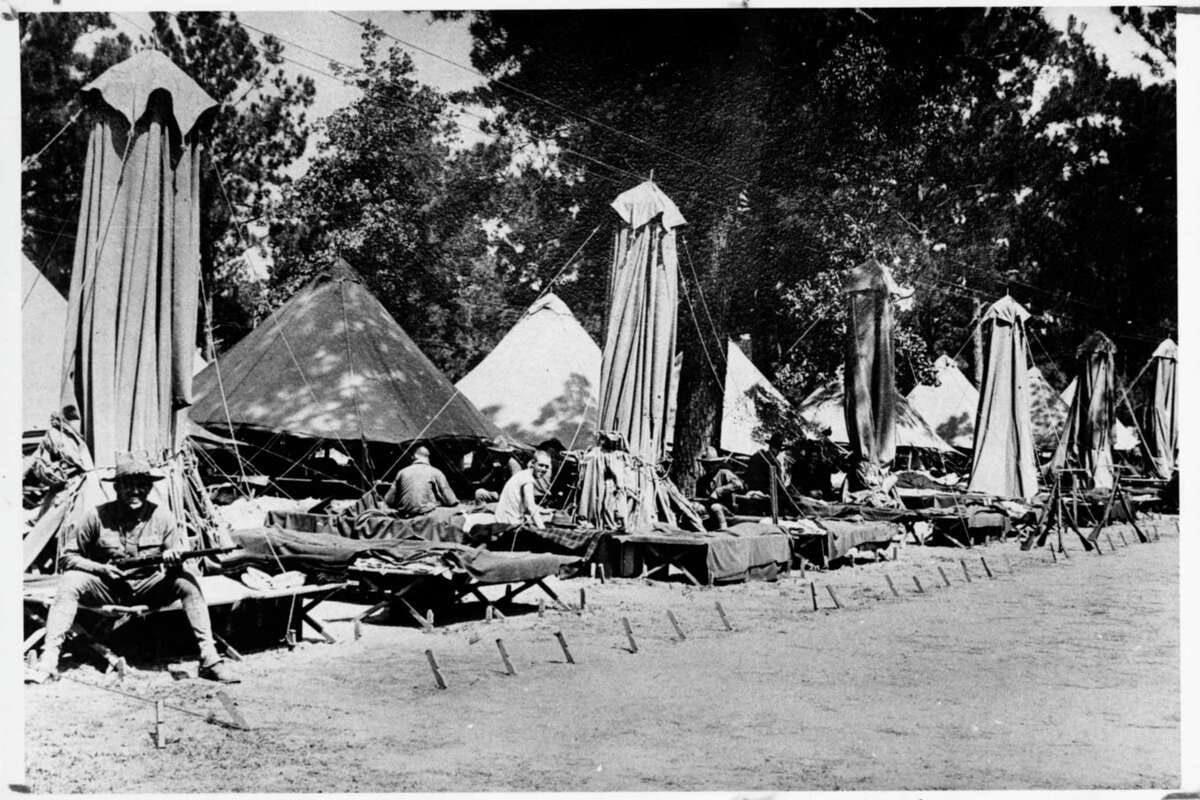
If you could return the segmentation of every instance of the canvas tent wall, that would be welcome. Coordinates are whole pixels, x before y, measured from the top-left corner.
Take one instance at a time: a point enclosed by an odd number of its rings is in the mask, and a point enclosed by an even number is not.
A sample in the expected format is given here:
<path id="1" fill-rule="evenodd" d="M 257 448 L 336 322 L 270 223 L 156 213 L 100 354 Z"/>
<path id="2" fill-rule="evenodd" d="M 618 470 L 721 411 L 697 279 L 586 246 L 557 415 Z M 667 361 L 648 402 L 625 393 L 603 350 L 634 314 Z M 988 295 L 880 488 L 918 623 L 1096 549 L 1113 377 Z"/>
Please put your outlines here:
<path id="1" fill-rule="evenodd" d="M 801 416 L 818 427 L 828 429 L 830 441 L 846 447 L 849 442 L 843 408 L 843 390 L 842 379 L 839 375 L 811 393 L 802 401 L 798 410 Z M 929 450 L 950 454 L 956 452 L 952 446 L 939 437 L 930 424 L 915 411 L 905 398 L 897 393 L 895 397 L 895 446 Z"/>
<path id="2" fill-rule="evenodd" d="M 728 344 L 720 440 L 720 448 L 730 452 L 750 455 L 765 446 L 766 440 L 761 431 L 760 404 L 769 403 L 785 408 L 790 407 L 785 398 L 755 366 L 738 345 L 731 341 Z"/>
<path id="3" fill-rule="evenodd" d="M 1170 338 L 1161 343 L 1152 356 L 1155 368 L 1155 387 L 1147 425 L 1155 470 L 1160 478 L 1169 479 L 1176 466 L 1178 443 L 1177 397 L 1177 371 L 1178 347 Z"/>
<path id="4" fill-rule="evenodd" d="M 1112 438 L 1115 399 L 1114 342 L 1102 333 L 1094 332 L 1077 349 L 1076 385 L 1064 429 L 1051 463 L 1055 470 L 1077 470 L 1081 472 L 1085 484 L 1098 489 L 1110 488 L 1114 480 L 1114 468 Z"/>
<path id="5" fill-rule="evenodd" d="M 1059 392 L 1053 388 L 1039 368 L 1031 364 L 1028 369 L 1031 418 L 1035 443 L 1040 451 L 1054 451 L 1066 420 L 1069 407 L 1062 399 Z"/>
<path id="6" fill-rule="evenodd" d="M 228 351 L 222 354 L 196 377 L 191 420 L 208 427 L 245 429 L 315 439 L 400 445 L 417 439 L 460 438 L 489 439 L 501 433 L 447 378 L 424 354 L 343 260 L 318 276 Z"/>
<path id="7" fill-rule="evenodd" d="M 1136 431 L 1119 420 L 1114 414 L 1112 421 L 1111 442 L 1113 450 L 1126 452 L 1138 449 L 1139 441 Z M 1077 385 L 1077 378 L 1073 378 L 1060 395 L 1064 407 L 1069 408 L 1073 400 Z"/>
<path id="8" fill-rule="evenodd" d="M 479 409 L 488 420 L 510 437 L 532 445 L 555 437 L 570 449 L 585 448 L 594 443 L 598 417 L 598 393 L 602 355 L 599 347 L 560 298 L 551 293 L 535 301 L 488 355 L 457 383 L 458 390 Z"/>
<path id="9" fill-rule="evenodd" d="M 955 447 L 965 450 L 972 449 L 979 398 L 979 391 L 964 375 L 950 356 L 942 354 L 935 363 L 938 382 L 936 386 L 916 385 L 907 396 L 908 403 L 930 424 L 941 438 Z"/>
<path id="10" fill-rule="evenodd" d="M 22 253 L 21 315 L 22 327 L 21 356 L 22 360 L 21 387 L 23 431 L 43 431 L 48 427 L 50 414 L 60 409 L 62 382 L 63 344 L 68 311 L 68 302 L 30 260 Z"/>

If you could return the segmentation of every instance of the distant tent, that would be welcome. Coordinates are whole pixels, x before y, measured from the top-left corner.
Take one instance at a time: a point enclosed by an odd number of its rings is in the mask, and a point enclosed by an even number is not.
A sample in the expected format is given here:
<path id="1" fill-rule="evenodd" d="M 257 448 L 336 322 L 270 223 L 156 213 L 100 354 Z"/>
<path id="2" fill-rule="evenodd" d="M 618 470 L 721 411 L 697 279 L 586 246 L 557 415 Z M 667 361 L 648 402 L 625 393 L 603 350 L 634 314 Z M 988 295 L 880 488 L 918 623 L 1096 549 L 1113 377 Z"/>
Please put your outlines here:
<path id="1" fill-rule="evenodd" d="M 1030 313 L 1008 295 L 988 307 L 981 324 L 988 325 L 988 352 L 973 444 L 973 460 L 968 489 L 1004 497 L 1030 499 L 1037 493 L 1037 466 L 1032 430 L 1025 325 Z"/>
<path id="2" fill-rule="evenodd" d="M 907 396 L 908 403 L 933 427 L 940 437 L 957 448 L 968 450 L 972 448 L 980 392 L 964 375 L 950 356 L 942 354 L 935 363 L 939 384 L 935 386 L 916 385 Z"/>
<path id="3" fill-rule="evenodd" d="M 783 395 L 766 378 L 735 343 L 728 342 L 720 443 L 720 448 L 734 453 L 753 454 L 766 445 L 766 437 L 761 434 L 760 403 L 771 403 L 785 408 L 789 406 Z"/>
<path id="4" fill-rule="evenodd" d="M 551 292 L 533 303 L 490 353 L 456 384 L 458 389 L 494 424 L 512 438 L 532 444 L 556 437 L 570 449 L 585 448 L 594 443 L 598 417 L 598 393 L 602 354 L 599 347 L 560 298 Z"/>
<path id="5" fill-rule="evenodd" d="M 1089 336 L 1077 350 L 1077 377 L 1066 423 L 1052 462 L 1054 469 L 1078 469 L 1083 471 L 1087 483 L 1096 489 L 1112 487 L 1114 477 L 1112 443 L 1113 412 L 1115 396 L 1114 355 L 1116 348 L 1112 341 L 1102 333 L 1096 332 Z"/>
<path id="6" fill-rule="evenodd" d="M 313 280 L 238 343 L 207 366 L 195 379 L 195 398 L 190 417 L 196 422 L 215 429 L 242 428 L 309 438 L 397 445 L 417 439 L 454 437 L 493 438 L 500 431 L 463 396 L 415 344 L 345 262 L 340 260 L 333 268 Z"/>
<path id="7" fill-rule="evenodd" d="M 1030 365 L 1028 371 L 1030 394 L 1030 409 L 1035 443 L 1039 450 L 1054 451 L 1061 434 L 1069 408 L 1068 404 L 1063 401 L 1060 395 L 1048 382 L 1038 367 Z"/>
<path id="8" fill-rule="evenodd" d="M 1111 443 L 1114 450 L 1124 452 L 1135 450 L 1139 445 L 1138 437 L 1136 431 L 1123 423 L 1116 417 L 1114 408 L 1114 414 L 1112 420 Z M 1077 384 L 1077 379 L 1073 379 L 1060 395 L 1064 407 L 1068 408 L 1073 400 Z"/>
<path id="9" fill-rule="evenodd" d="M 843 379 L 838 375 L 823 386 L 809 394 L 801 403 L 798 411 L 802 417 L 819 427 L 828 429 L 830 441 L 846 447 L 849 443 L 843 410 Z M 916 412 L 904 397 L 896 393 L 894 400 L 895 426 L 895 446 L 931 450 L 946 453 L 955 453 L 954 448 L 938 436 L 929 423 Z"/>
<path id="10" fill-rule="evenodd" d="M 44 430 L 48 427 L 50 414 L 59 410 L 62 390 L 61 371 L 63 360 L 63 344 L 68 311 L 68 302 L 31 261 L 22 253 L 21 319 L 22 323 L 22 418 L 24 431 Z"/>
<path id="11" fill-rule="evenodd" d="M 1166 339 L 1156 350 L 1152 356 L 1155 366 L 1155 388 L 1149 428 L 1150 446 L 1154 455 L 1154 467 L 1159 476 L 1165 479 L 1170 478 L 1175 467 L 1178 439 L 1176 374 L 1178 353 L 1177 345 L 1170 339 Z"/>

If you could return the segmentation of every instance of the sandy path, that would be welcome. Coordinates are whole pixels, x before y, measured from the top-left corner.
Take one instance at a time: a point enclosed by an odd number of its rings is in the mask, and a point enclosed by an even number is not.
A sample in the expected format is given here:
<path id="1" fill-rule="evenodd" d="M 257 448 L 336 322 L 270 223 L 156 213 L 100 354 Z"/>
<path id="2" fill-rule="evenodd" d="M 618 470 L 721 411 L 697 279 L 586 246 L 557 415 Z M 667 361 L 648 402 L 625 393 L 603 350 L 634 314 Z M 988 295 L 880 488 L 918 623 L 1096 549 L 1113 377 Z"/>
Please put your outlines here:
<path id="1" fill-rule="evenodd" d="M 347 623 L 331 624 L 343 643 L 255 653 L 240 668 L 246 682 L 230 689 L 255 730 L 232 731 L 178 714 L 171 714 L 169 747 L 156 753 L 150 740 L 151 707 L 71 681 L 26 690 L 28 779 L 34 791 L 324 791 L 1062 788 L 1169 788 L 1179 781 L 1178 538 L 1164 526 L 1162 540 L 1099 557 L 1074 550 L 1070 560 L 1052 564 L 1047 551 L 1020 553 L 1012 543 L 969 551 L 907 547 L 898 561 L 813 576 L 819 588 L 831 583 L 847 608 L 837 611 L 822 590 L 820 612 L 812 612 L 807 582 L 794 574 L 777 583 L 694 590 L 659 582 L 574 580 L 559 586 L 563 596 L 577 603 L 579 587 L 588 593 L 584 614 L 554 612 L 450 625 L 429 636 L 407 627 L 369 625 L 355 642 Z M 151 672 L 118 685 L 204 713 L 218 710 L 212 686 Z M 424 649 L 435 649 L 451 687 L 434 689 Z M 502 635 L 519 674 L 506 678 L 494 644 Z M 620 617 L 631 619 L 641 652 L 627 653 Z M 566 665 L 552 633 L 563 631 L 579 664 Z M 712 604 L 721 601 L 738 630 L 725 633 Z M 664 611 L 676 613 L 689 638 L 677 643 Z M 77 681 L 111 682 L 88 667 L 70 673 Z M 892 598 L 883 575 L 891 575 L 903 598 Z M 985 578 L 979 556 L 985 555 L 997 578 Z M 943 565 L 953 585 L 944 589 L 935 566 Z M 974 581 L 966 584 L 959 559 L 966 559 Z M 928 593 L 914 594 L 913 575 L 919 576 Z"/>

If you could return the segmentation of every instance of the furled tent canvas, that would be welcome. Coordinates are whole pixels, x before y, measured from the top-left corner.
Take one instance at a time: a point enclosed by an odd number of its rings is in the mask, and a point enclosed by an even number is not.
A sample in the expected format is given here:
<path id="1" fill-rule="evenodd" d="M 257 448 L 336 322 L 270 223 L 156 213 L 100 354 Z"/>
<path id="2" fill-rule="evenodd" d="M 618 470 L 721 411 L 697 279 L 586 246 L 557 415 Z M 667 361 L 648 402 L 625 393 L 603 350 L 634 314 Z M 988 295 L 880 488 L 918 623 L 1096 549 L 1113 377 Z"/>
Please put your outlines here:
<path id="1" fill-rule="evenodd" d="M 1149 444 L 1153 454 L 1155 471 L 1162 478 L 1169 479 L 1175 469 L 1178 444 L 1178 431 L 1176 397 L 1176 389 L 1178 350 L 1177 346 L 1170 338 L 1161 343 L 1152 356 L 1155 369 L 1155 386 L 1149 424 Z"/>
<path id="2" fill-rule="evenodd" d="M 31 261 L 22 253 L 21 319 L 22 323 L 21 355 L 22 359 L 22 421 L 24 431 L 46 430 L 51 413 L 59 410 L 62 388 L 63 347 L 68 311 L 68 302 Z"/>
<path id="3" fill-rule="evenodd" d="M 533 444 L 555 437 L 570 449 L 585 448 L 593 444 L 599 414 L 598 397 L 602 355 L 599 347 L 560 298 L 551 292 L 533 303 L 490 353 L 457 383 L 457 388 L 494 424 L 512 438 Z"/>
<path id="4" fill-rule="evenodd" d="M 1048 382 L 1039 368 L 1031 364 L 1027 367 L 1030 391 L 1030 409 L 1035 443 L 1038 449 L 1052 452 L 1056 447 L 1065 422 L 1069 407 L 1062 399 L 1059 392 Z"/>
<path id="5" fill-rule="evenodd" d="M 1052 467 L 1058 470 L 1070 468 L 1080 470 L 1089 484 L 1096 488 L 1109 488 L 1113 483 L 1112 425 L 1115 395 L 1114 366 L 1115 344 L 1102 333 L 1096 332 L 1087 338 L 1077 351 L 1078 363 L 1076 385 L 1064 430 L 1052 460 Z"/>
<path id="6" fill-rule="evenodd" d="M 941 438 L 959 449 L 971 449 L 974 441 L 975 419 L 979 401 L 979 391 L 961 371 L 950 356 L 943 354 L 935 362 L 938 384 L 933 386 L 920 384 L 914 387 L 907 396 L 908 402 L 926 421 L 930 423 Z"/>
<path id="7" fill-rule="evenodd" d="M 1138 448 L 1139 442 L 1136 431 L 1123 423 L 1115 416 L 1115 408 L 1112 422 L 1111 443 L 1114 450 L 1125 452 L 1134 450 Z M 1069 408 L 1073 400 L 1077 384 L 1077 378 L 1073 378 L 1060 396 L 1064 407 Z"/>
<path id="8" fill-rule="evenodd" d="M 1037 492 L 1037 474 L 1030 406 L 1030 389 L 1026 351 L 1025 325 L 1030 313 L 1008 295 L 990 306 L 982 319 L 988 333 L 988 351 L 973 444 L 973 463 L 968 489 L 1004 497 L 1031 499 Z"/>
<path id="9" fill-rule="evenodd" d="M 813 391 L 801 403 L 797 411 L 802 417 L 819 428 L 829 430 L 829 440 L 846 447 L 849 442 L 843 410 L 844 389 L 841 375 L 837 375 L 824 385 Z M 956 452 L 951 445 L 939 437 L 930 424 L 917 413 L 904 397 L 896 393 L 893 404 L 895 419 L 895 446 L 931 450 L 947 453 Z"/>
<path id="10" fill-rule="evenodd" d="M 890 465 L 895 456 L 896 432 L 894 357 L 892 295 L 897 292 L 889 270 L 875 260 L 870 260 L 852 269 L 843 288 L 847 299 L 848 325 L 844 371 L 844 415 L 851 457 L 857 467 L 847 477 L 849 489 L 876 488 L 882 469 Z"/>
<path id="11" fill-rule="evenodd" d="M 192 359 L 195 347 L 199 270 L 199 222 L 201 150 L 196 124 L 217 103 L 162 53 L 148 49 L 113 67 L 82 90 L 94 114 L 84 171 L 84 189 L 77 231 L 63 363 L 64 385 L 62 404 L 74 403 L 81 413 L 83 433 L 98 466 L 112 465 L 118 451 L 140 450 L 155 453 L 176 450 L 182 434 L 182 411 L 191 401 Z"/>
<path id="12" fill-rule="evenodd" d="M 766 378 L 735 343 L 730 340 L 727 350 L 727 360 L 721 428 L 720 448 L 734 453 L 749 454 L 756 452 L 766 445 L 766 438 L 762 433 L 762 423 L 759 412 L 761 403 L 769 402 L 782 407 L 788 407 L 786 399 Z"/>
<path id="13" fill-rule="evenodd" d="M 492 438 L 500 431 L 466 398 L 424 354 L 343 260 L 317 277 L 228 351 L 222 354 L 196 377 L 192 420 L 213 428 L 241 427 L 307 438 L 390 444 L 443 437 Z"/>

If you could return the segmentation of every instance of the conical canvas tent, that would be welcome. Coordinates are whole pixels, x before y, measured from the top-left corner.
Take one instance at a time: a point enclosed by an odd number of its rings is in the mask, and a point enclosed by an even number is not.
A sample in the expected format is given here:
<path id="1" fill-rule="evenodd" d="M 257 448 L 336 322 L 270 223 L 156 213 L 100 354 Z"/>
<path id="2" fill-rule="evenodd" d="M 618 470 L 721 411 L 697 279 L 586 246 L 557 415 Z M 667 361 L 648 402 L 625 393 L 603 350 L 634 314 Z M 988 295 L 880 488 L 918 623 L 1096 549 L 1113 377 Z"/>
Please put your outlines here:
<path id="1" fill-rule="evenodd" d="M 1176 409 L 1176 376 L 1178 347 L 1170 338 L 1161 343 L 1152 356 L 1155 368 L 1155 385 L 1149 437 L 1154 459 L 1155 470 L 1160 477 L 1169 480 L 1175 467 L 1178 442 L 1178 433 Z"/>
<path id="2" fill-rule="evenodd" d="M 1053 451 L 1056 447 L 1070 407 L 1062 399 L 1058 391 L 1053 388 L 1038 367 L 1030 364 L 1027 371 L 1030 393 L 1030 410 L 1035 444 L 1039 450 Z"/>
<path id="3" fill-rule="evenodd" d="M 798 411 L 803 418 L 819 428 L 828 430 L 828 438 L 833 442 L 844 447 L 849 445 L 849 436 L 847 432 L 843 405 L 844 391 L 842 378 L 839 374 L 807 396 L 800 404 Z M 904 397 L 896 393 L 893 401 L 894 415 L 895 446 L 920 449 L 952 454 L 956 452 L 952 446 L 939 437 L 932 427 L 908 402 Z"/>
<path id="4" fill-rule="evenodd" d="M 676 205 L 649 180 L 618 196 L 611 205 L 621 219 L 614 243 L 613 263 L 609 283 L 609 303 L 600 379 L 600 428 L 625 443 L 628 453 L 603 452 L 598 448 L 586 455 L 581 468 L 578 515 L 598 525 L 618 524 L 629 530 L 647 530 L 656 516 L 673 525 L 676 521 L 671 506 L 679 492 L 655 473 L 664 452 L 675 352 L 678 279 L 675 229 L 686 223 Z M 688 515 L 691 509 L 679 506 Z"/>
<path id="5" fill-rule="evenodd" d="M 1031 499 L 1037 493 L 1037 474 L 1030 407 L 1030 390 L 1026 356 L 1025 322 L 1030 313 L 1008 295 L 989 307 L 981 323 L 989 326 L 989 344 L 973 445 L 973 463 L 968 489 L 1004 497 Z"/>
<path id="6" fill-rule="evenodd" d="M 344 261 L 317 277 L 243 339 L 207 366 L 196 378 L 192 420 L 213 428 L 244 428 L 305 438 L 398 445 L 418 439 L 495 437 L 500 431 L 467 399 L 423 353 Z"/>
<path id="7" fill-rule="evenodd" d="M 62 386 L 63 342 L 68 311 L 68 302 L 26 256 L 22 254 L 22 296 L 21 309 L 22 331 L 21 353 L 22 361 L 22 411 L 23 431 L 42 431 L 48 427 L 50 414 L 60 409 Z"/>
<path id="8" fill-rule="evenodd" d="M 876 488 L 883 469 L 894 460 L 896 442 L 893 322 L 892 295 L 897 291 L 888 269 L 873 259 L 851 270 L 844 288 L 847 297 L 848 325 L 844 374 L 844 415 L 851 457 L 856 466 L 848 478 L 849 489 Z"/>
<path id="9" fill-rule="evenodd" d="M 751 454 L 761 449 L 766 443 L 759 412 L 761 403 L 770 403 L 785 410 L 789 405 L 784 397 L 766 378 L 734 342 L 728 342 L 720 443 L 721 448 L 734 453 Z"/>
<path id="10" fill-rule="evenodd" d="M 495 425 L 512 438 L 532 444 L 555 437 L 570 449 L 583 448 L 593 445 L 599 415 L 598 396 L 602 356 L 601 350 L 562 300 L 552 293 L 536 300 L 488 355 L 457 383 L 457 389 Z"/>
<path id="11" fill-rule="evenodd" d="M 1070 469 L 1082 470 L 1086 483 L 1096 488 L 1109 488 L 1113 483 L 1112 427 L 1114 402 L 1114 355 L 1116 348 L 1112 341 L 1097 331 L 1087 338 L 1077 351 L 1078 365 L 1076 387 L 1062 435 L 1051 463 L 1054 470 Z"/>
<path id="12" fill-rule="evenodd" d="M 93 121 L 86 159 L 63 352 L 63 392 L 60 405 L 73 404 L 81 411 L 83 435 L 99 468 L 112 467 L 119 451 L 142 451 L 166 468 L 167 480 L 156 484 L 155 494 L 201 542 L 212 544 L 211 510 L 193 466 L 178 456 L 186 433 L 185 408 L 190 401 L 198 300 L 201 148 L 198 136 L 201 118 L 217 104 L 194 82 L 159 51 L 144 51 L 111 68 L 82 90 Z M 60 528 L 103 496 L 96 471 L 73 480 L 24 539 L 25 567 L 30 567 Z"/>
<path id="13" fill-rule="evenodd" d="M 941 438 L 957 448 L 967 450 L 973 447 L 975 427 L 975 418 L 979 402 L 979 391 L 964 375 L 950 356 L 942 354 L 935 363 L 938 382 L 936 386 L 916 385 L 906 398 L 911 406 L 931 425 Z"/>

